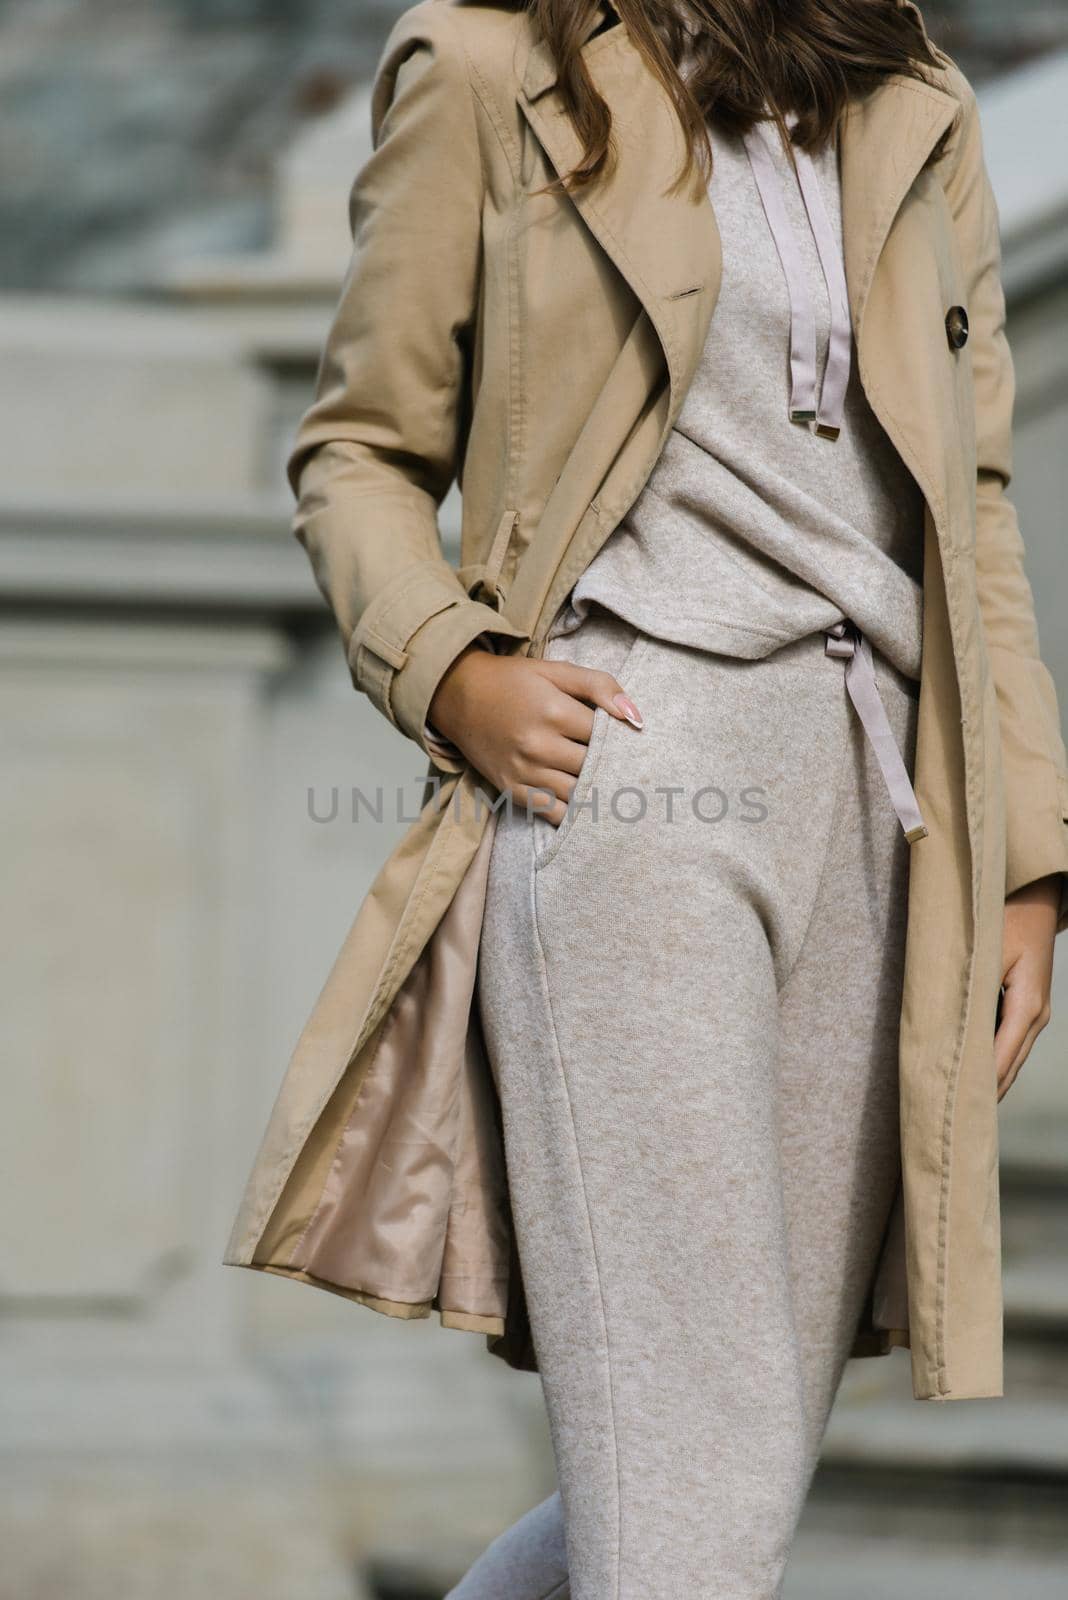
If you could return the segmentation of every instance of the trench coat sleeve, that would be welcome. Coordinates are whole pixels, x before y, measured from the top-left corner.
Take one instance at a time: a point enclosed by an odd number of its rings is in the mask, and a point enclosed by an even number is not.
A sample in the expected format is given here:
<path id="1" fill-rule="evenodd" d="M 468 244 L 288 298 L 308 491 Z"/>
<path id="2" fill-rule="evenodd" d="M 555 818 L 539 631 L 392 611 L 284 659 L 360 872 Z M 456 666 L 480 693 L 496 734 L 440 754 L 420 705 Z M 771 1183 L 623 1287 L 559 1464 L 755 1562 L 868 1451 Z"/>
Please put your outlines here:
<path id="1" fill-rule="evenodd" d="M 386 41 L 371 88 L 372 153 L 353 181 L 348 203 L 353 246 L 340 297 L 321 355 L 313 402 L 301 420 L 285 468 L 297 502 L 292 528 L 310 557 L 317 582 L 337 618 L 354 684 L 444 771 L 461 771 L 462 757 L 426 740 L 427 711 L 440 678 L 464 648 L 485 632 L 503 641 L 529 637 L 493 608 L 472 599 L 442 552 L 436 513 L 457 471 L 463 445 L 471 344 L 478 300 L 483 196 L 482 154 L 465 52 L 448 7 L 424 2 L 401 15 Z"/>
<path id="2" fill-rule="evenodd" d="M 1054 680 L 1040 657 L 1032 593 L 1024 568 L 1024 548 L 1014 508 L 1006 493 L 1012 470 L 1013 365 L 1005 330 L 1005 303 L 1001 280 L 999 218 L 983 155 L 981 130 L 975 94 L 958 68 L 955 75 L 963 109 L 947 148 L 945 188 L 954 220 L 965 277 L 976 416 L 977 465 L 976 573 L 983 630 L 998 702 L 1006 801 L 1006 895 L 1048 874 L 1062 873 L 1058 933 L 1068 928 L 1068 771 Z"/>

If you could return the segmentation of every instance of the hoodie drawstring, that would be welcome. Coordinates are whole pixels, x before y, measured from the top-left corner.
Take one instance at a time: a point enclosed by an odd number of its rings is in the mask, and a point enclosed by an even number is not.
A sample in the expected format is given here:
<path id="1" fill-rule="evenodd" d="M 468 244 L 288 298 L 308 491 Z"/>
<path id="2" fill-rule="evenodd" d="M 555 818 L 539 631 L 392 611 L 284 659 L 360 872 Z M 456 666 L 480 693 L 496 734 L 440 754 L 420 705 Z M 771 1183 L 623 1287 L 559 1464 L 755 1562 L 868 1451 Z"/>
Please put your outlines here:
<path id="1" fill-rule="evenodd" d="M 791 387 L 790 412 L 791 421 L 815 422 L 818 435 L 836 440 L 840 430 L 851 365 L 852 329 L 844 268 L 812 159 L 806 151 L 794 146 L 799 188 L 819 257 L 830 306 L 830 330 L 825 368 L 818 401 L 816 391 L 817 366 L 815 316 L 797 240 L 786 209 L 782 187 L 763 125 L 756 125 L 745 132 L 743 139 L 756 184 L 786 279 L 791 311 L 790 350 Z"/>

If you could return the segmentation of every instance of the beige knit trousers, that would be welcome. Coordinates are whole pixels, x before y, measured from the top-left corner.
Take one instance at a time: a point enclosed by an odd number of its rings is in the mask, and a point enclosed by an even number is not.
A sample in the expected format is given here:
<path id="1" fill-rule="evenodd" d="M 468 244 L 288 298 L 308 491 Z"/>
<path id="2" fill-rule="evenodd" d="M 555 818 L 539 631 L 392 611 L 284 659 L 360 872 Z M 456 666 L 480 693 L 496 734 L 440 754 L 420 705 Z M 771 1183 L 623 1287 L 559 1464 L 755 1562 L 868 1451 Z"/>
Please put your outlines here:
<path id="1" fill-rule="evenodd" d="M 452 1595 L 465 1600 L 775 1600 L 828 1417 L 872 1277 L 899 1174 L 897 1054 L 909 850 L 844 681 L 844 664 L 816 633 L 755 662 L 658 641 L 598 607 L 574 631 L 550 638 L 547 656 L 611 670 L 645 715 L 641 733 L 599 711 L 568 819 L 558 828 L 518 807 L 500 818 L 491 858 L 478 987 L 481 1017 L 500 1092 L 514 1223 L 554 1449 L 559 1491 L 487 1550 Z M 875 653 L 876 678 L 897 741 L 912 772 L 918 688 Z"/>

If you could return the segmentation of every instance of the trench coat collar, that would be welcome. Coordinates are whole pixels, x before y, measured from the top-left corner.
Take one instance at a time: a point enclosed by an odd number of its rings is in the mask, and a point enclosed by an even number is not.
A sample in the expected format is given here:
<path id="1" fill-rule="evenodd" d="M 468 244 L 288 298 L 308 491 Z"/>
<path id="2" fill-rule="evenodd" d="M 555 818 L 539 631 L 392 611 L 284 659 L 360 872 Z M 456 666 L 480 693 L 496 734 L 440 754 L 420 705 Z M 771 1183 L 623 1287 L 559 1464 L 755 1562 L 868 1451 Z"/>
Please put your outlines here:
<path id="1" fill-rule="evenodd" d="M 671 388 L 670 422 L 674 421 L 697 367 L 718 293 L 722 267 L 721 241 L 708 191 L 695 198 L 690 187 L 665 195 L 683 157 L 682 133 L 669 100 L 620 23 L 596 32 L 612 13 L 599 3 L 588 20 L 582 47 L 590 75 L 612 111 L 618 158 L 612 174 L 570 198 L 629 284 L 653 323 L 665 356 Z M 893 220 L 922 167 L 962 108 L 948 88 L 894 73 L 866 97 L 850 102 L 839 130 L 844 258 L 854 333 L 863 364 L 863 322 L 870 286 Z M 520 104 L 558 175 L 568 171 L 581 156 L 581 144 L 555 90 L 559 73 L 547 43 L 533 43 L 522 71 Z M 911 0 L 898 0 L 905 7 L 923 19 Z"/>

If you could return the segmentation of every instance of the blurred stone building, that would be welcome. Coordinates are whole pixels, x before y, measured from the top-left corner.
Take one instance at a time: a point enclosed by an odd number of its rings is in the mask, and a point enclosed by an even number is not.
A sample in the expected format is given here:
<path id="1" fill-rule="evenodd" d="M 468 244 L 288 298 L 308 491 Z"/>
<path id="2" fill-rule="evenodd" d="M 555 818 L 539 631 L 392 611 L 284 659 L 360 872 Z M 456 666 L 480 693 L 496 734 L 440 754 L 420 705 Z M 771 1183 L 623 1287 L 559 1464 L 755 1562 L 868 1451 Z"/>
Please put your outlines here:
<path id="1" fill-rule="evenodd" d="M 0 12 L 0 707 L 4 936 L 3 1062 L 11 1101 L 2 1121 L 0 1271 L 0 1600 L 350 1600 L 438 1595 L 479 1545 L 553 1486 L 538 1384 L 489 1359 L 480 1340 L 425 1324 L 399 1326 L 336 1299 L 219 1265 L 234 1207 L 291 1047 L 362 896 L 402 825 L 347 821 L 350 788 L 402 784 L 415 808 L 422 762 L 351 689 L 341 650 L 289 527 L 282 467 L 347 258 L 346 191 L 370 144 L 366 80 L 397 3 L 182 0 L 135 7 L 117 0 L 8 0 Z M 940 1407 L 912 1403 L 906 1357 L 853 1364 L 787 1588 L 789 1600 L 1063 1594 L 1068 1476 L 1068 1075 L 1068 978 L 1060 940 L 1055 1018 L 1002 1110 L 1008 1357 L 1007 1400 Z M 927 7 L 980 85 L 988 158 L 999 197 L 1018 387 L 1016 487 L 1045 654 L 1068 709 L 1063 546 L 1068 434 L 1068 10 L 1047 4 Z M 455 550 L 456 491 L 442 507 L 443 538 Z"/>

